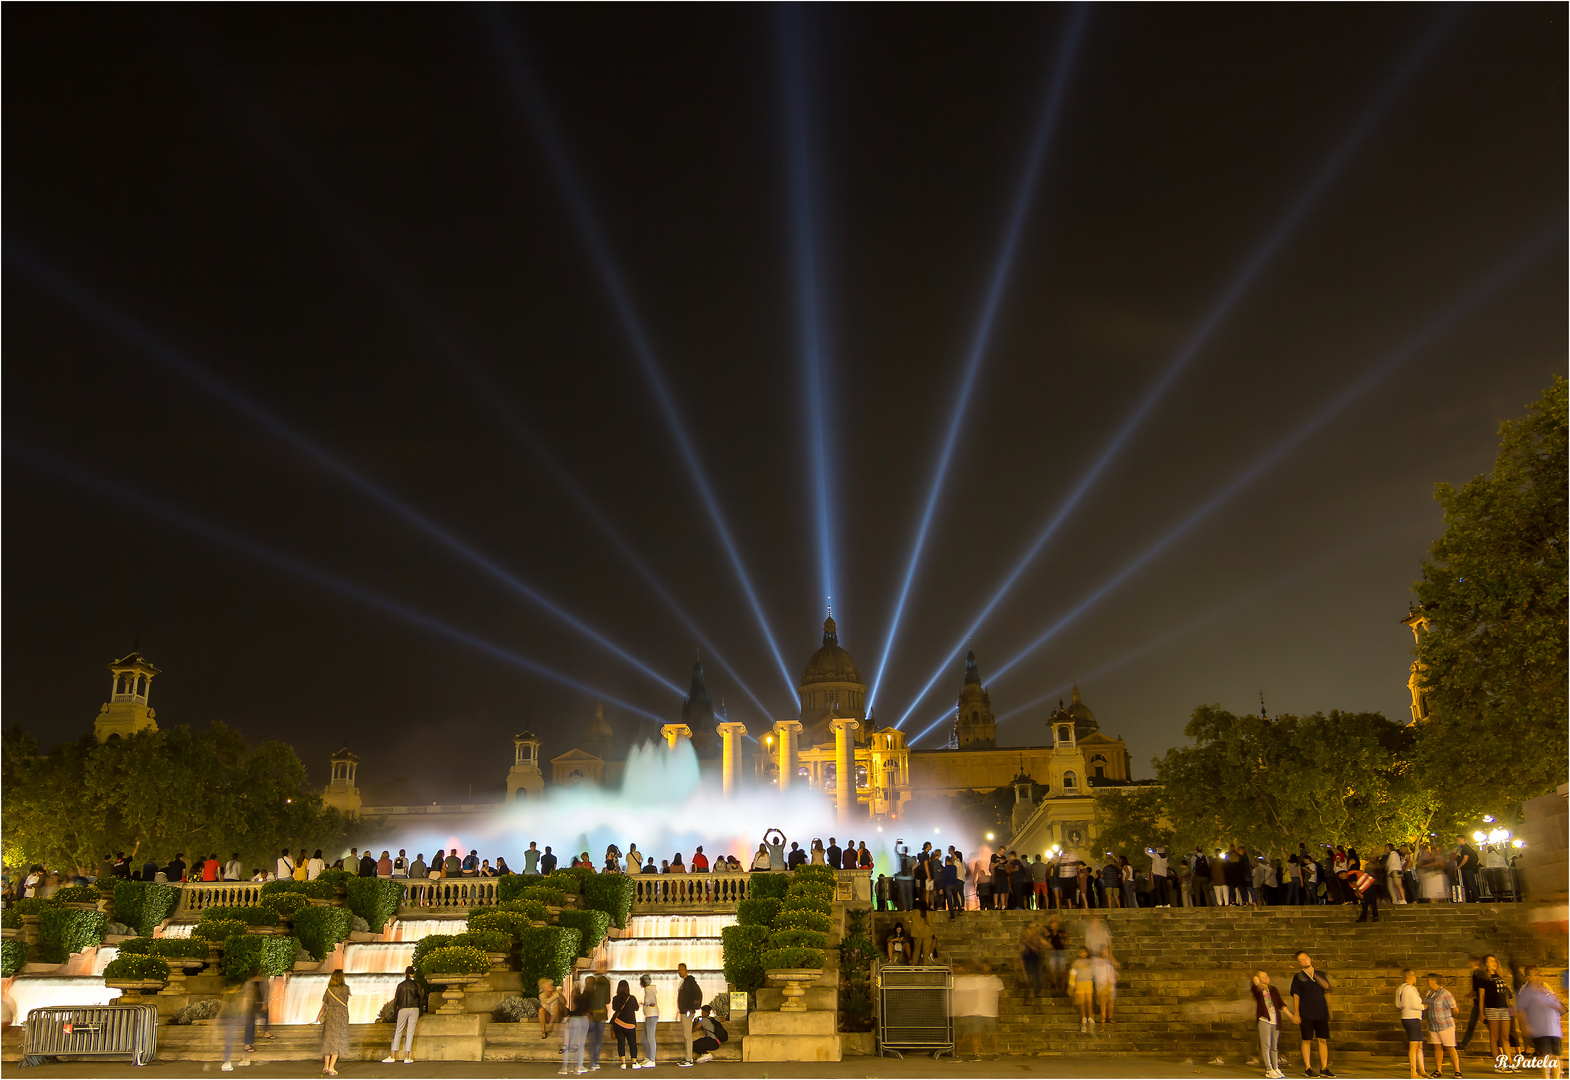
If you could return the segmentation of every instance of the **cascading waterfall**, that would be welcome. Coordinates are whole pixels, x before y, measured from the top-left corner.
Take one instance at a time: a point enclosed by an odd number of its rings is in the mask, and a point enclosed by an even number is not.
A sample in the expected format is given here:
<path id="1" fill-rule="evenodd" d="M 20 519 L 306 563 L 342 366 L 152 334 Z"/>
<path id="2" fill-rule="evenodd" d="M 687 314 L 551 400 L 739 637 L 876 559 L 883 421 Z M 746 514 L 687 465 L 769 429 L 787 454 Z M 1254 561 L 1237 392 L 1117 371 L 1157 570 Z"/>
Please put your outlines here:
<path id="1" fill-rule="evenodd" d="M 349 1006 L 350 1022 L 355 1024 L 374 1023 L 381 1009 L 393 996 L 396 987 L 403 978 L 401 970 L 397 973 L 358 973 L 345 975 L 350 992 Z M 281 1013 L 275 1020 L 281 1024 L 314 1024 L 321 1007 L 329 976 L 324 974 L 294 974 L 287 977 Z"/>
<path id="2" fill-rule="evenodd" d="M 355 943 L 345 946 L 343 971 L 347 974 L 364 973 L 397 973 L 401 976 L 412 960 L 416 944 L 412 942 L 392 943 Z"/>
<path id="3" fill-rule="evenodd" d="M 13 1024 L 22 1024 L 31 1010 L 43 1007 L 99 1005 L 108 1004 L 123 994 L 120 989 L 106 987 L 102 976 L 84 976 L 70 977 L 54 976 L 18 976 L 12 982 L 8 995 L 14 1009 Z"/>
<path id="4" fill-rule="evenodd" d="M 672 1021 L 677 1017 L 676 1002 L 679 979 L 675 971 L 676 965 L 684 962 L 701 989 L 705 1003 L 727 988 L 723 973 L 722 928 L 738 924 L 734 914 L 707 914 L 703 915 L 646 915 L 629 918 L 624 937 L 606 943 L 609 966 L 608 976 L 614 988 L 619 980 L 626 979 L 631 989 L 641 998 L 638 982 L 640 975 L 649 974 L 656 993 L 661 1021 Z"/>
<path id="5" fill-rule="evenodd" d="M 157 932 L 154 936 L 168 938 L 187 938 L 191 937 L 196 924 L 192 923 L 171 924 L 163 928 L 161 932 Z"/>
<path id="6" fill-rule="evenodd" d="M 467 916 L 456 918 L 406 919 L 400 918 L 394 922 L 392 938 L 393 942 L 416 942 L 431 934 L 456 935 L 467 931 Z"/>

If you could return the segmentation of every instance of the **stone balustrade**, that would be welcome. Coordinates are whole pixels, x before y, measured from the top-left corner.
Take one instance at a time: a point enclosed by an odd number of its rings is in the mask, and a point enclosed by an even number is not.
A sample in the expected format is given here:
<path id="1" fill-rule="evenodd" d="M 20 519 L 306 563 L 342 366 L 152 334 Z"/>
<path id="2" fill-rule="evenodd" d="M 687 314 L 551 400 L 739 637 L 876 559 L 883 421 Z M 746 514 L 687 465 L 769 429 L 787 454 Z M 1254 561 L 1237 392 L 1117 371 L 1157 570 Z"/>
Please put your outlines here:
<path id="1" fill-rule="evenodd" d="M 635 886 L 633 909 L 656 908 L 662 910 L 733 909 L 740 901 L 748 898 L 748 885 L 751 875 L 745 872 L 720 872 L 722 873 L 646 874 L 632 875 Z"/>
<path id="2" fill-rule="evenodd" d="M 261 896 L 262 882 L 186 882 L 181 887 L 181 899 L 176 911 L 176 916 L 188 913 L 198 914 L 208 907 L 247 907 L 259 905 Z"/>
<path id="3" fill-rule="evenodd" d="M 498 903 L 496 878 L 465 878 L 459 877 L 408 881 L 404 888 L 400 909 L 427 911 L 467 911 L 479 908 L 495 907 Z"/>

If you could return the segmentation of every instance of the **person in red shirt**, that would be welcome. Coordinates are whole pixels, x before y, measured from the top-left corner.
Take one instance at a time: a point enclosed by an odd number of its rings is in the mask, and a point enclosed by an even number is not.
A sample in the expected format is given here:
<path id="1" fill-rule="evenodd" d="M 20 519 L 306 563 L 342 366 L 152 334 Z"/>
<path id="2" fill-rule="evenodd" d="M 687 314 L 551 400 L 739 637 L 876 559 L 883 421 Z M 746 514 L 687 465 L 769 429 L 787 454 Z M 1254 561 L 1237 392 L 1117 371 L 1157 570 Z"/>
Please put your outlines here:
<path id="1" fill-rule="evenodd" d="M 709 861 L 703 853 L 703 849 L 700 844 L 695 850 L 690 863 L 690 872 L 697 873 L 709 871 Z"/>
<path id="2" fill-rule="evenodd" d="M 220 864 L 216 852 L 203 862 L 201 881 L 206 882 L 216 882 L 220 876 Z"/>
<path id="3" fill-rule="evenodd" d="M 1374 922 L 1379 921 L 1378 906 L 1378 894 L 1373 877 L 1361 869 L 1349 870 L 1345 873 L 1343 880 L 1361 899 L 1360 917 L 1355 921 L 1360 923 L 1369 921 L 1370 912 Z"/>

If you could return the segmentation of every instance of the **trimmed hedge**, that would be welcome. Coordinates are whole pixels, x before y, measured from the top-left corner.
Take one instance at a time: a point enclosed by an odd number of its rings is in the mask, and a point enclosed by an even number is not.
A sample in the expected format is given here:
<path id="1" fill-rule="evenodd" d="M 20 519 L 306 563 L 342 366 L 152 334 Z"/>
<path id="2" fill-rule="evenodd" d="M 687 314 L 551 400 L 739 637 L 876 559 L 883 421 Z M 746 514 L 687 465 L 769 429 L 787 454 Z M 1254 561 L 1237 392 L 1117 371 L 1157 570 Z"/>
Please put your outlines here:
<path id="1" fill-rule="evenodd" d="M 749 875 L 748 897 L 763 899 L 771 898 L 783 900 L 792 881 L 792 875 L 770 872 L 757 872 Z"/>
<path id="2" fill-rule="evenodd" d="M 522 894 L 525 889 L 532 887 L 540 880 L 538 876 L 534 875 L 508 874 L 497 879 L 496 888 L 499 903 L 503 904 L 521 899 Z"/>
<path id="3" fill-rule="evenodd" d="M 825 933 L 830 931 L 830 916 L 812 910 L 793 910 L 787 909 L 780 911 L 772 923 L 773 928 L 779 930 L 807 930 Z"/>
<path id="4" fill-rule="evenodd" d="M 330 900 L 336 897 L 337 891 L 334 882 L 320 878 L 309 881 L 296 881 L 292 879 L 282 879 L 266 883 L 261 890 L 263 904 L 268 896 L 275 894 L 296 894 L 309 899 Z"/>
<path id="5" fill-rule="evenodd" d="M 96 885 L 74 885 L 59 888 L 50 899 L 57 903 L 89 903 L 96 904 L 102 895 Z"/>
<path id="6" fill-rule="evenodd" d="M 348 937 L 353 916 L 349 909 L 342 907 L 313 905 L 296 913 L 293 922 L 294 935 L 304 949 L 319 960 L 325 961 L 339 942 L 343 941 Z"/>
<path id="7" fill-rule="evenodd" d="M 484 974 L 490 971 L 490 961 L 482 950 L 468 946 L 452 946 L 428 951 L 422 958 L 422 963 L 418 970 L 420 974 L 428 979 L 433 975 L 459 973 L 464 974 Z"/>
<path id="8" fill-rule="evenodd" d="M 19 939 L 7 939 L 0 942 L 0 977 L 8 978 L 19 972 L 28 961 L 30 950 L 28 943 Z"/>
<path id="9" fill-rule="evenodd" d="M 136 938 L 121 943 L 118 947 L 119 955 L 152 955 L 167 959 L 193 959 L 205 961 L 210 953 L 206 938 L 190 937 L 186 938 Z"/>
<path id="10" fill-rule="evenodd" d="M 529 900 L 513 900 L 500 902 L 496 910 L 519 912 L 532 921 L 548 922 L 550 917 L 547 907 L 541 902 Z"/>
<path id="11" fill-rule="evenodd" d="M 470 930 L 452 937 L 452 945 L 473 947 L 488 953 L 507 953 L 511 951 L 515 943 L 512 935 L 498 931 Z"/>
<path id="12" fill-rule="evenodd" d="M 264 889 L 258 905 L 271 911 L 277 921 L 291 920 L 296 912 L 310 905 L 308 898 L 301 893 L 290 891 L 277 891 L 269 893 Z"/>
<path id="13" fill-rule="evenodd" d="M 821 950 L 826 949 L 828 944 L 828 934 L 807 930 L 786 929 L 771 931 L 768 942 L 770 949 L 789 948 L 807 948 Z"/>
<path id="14" fill-rule="evenodd" d="M 574 927 L 528 927 L 519 935 L 522 983 L 525 993 L 533 993 L 540 978 L 552 978 L 558 987 L 565 985 L 570 977 L 579 953 L 580 932 Z"/>
<path id="15" fill-rule="evenodd" d="M 582 868 L 560 867 L 542 879 L 541 884 L 553 888 L 557 888 L 569 895 L 576 895 L 582 893 L 588 881 L 594 876 L 592 872 Z"/>
<path id="16" fill-rule="evenodd" d="M 301 946 L 296 938 L 271 935 L 238 934 L 227 938 L 224 943 L 221 970 L 226 982 L 237 983 L 257 973 L 268 976 L 284 975 L 292 971 Z"/>
<path id="17" fill-rule="evenodd" d="M 567 894 L 561 890 L 553 887 L 538 885 L 522 888 L 516 896 L 509 899 L 532 900 L 549 906 L 564 907 L 568 904 Z"/>
<path id="18" fill-rule="evenodd" d="M 724 974 L 727 982 L 737 990 L 752 992 L 763 986 L 766 981 L 762 964 L 762 950 L 770 935 L 769 927 L 762 925 L 736 925 L 722 928 Z"/>
<path id="19" fill-rule="evenodd" d="M 20 912 L 13 907 L 0 910 L 0 927 L 11 929 L 21 929 L 23 925 L 23 920 Z"/>
<path id="20" fill-rule="evenodd" d="M 354 879 L 358 876 L 351 874 L 346 870 L 340 870 L 328 869 L 321 872 L 315 880 L 328 883 L 334 890 L 335 896 L 337 888 L 344 885 L 350 880 Z"/>
<path id="21" fill-rule="evenodd" d="M 250 927 L 240 920 L 230 919 L 203 919 L 193 928 L 191 936 L 220 944 L 232 936 L 245 934 Z"/>
<path id="22" fill-rule="evenodd" d="M 797 883 L 819 882 L 826 883 L 832 889 L 837 881 L 834 869 L 827 866 L 804 865 L 796 868 L 792 876 Z"/>
<path id="23" fill-rule="evenodd" d="M 781 909 L 782 901 L 774 898 L 750 898 L 739 902 L 737 910 L 738 924 L 768 927 Z"/>
<path id="24" fill-rule="evenodd" d="M 248 926 L 269 925 L 276 925 L 276 916 L 270 909 L 259 905 L 246 907 L 216 905 L 203 909 L 199 917 L 199 923 L 220 920 L 241 922 Z"/>
<path id="25" fill-rule="evenodd" d="M 54 907 L 42 911 L 39 916 L 39 961 L 47 963 L 64 963 L 72 953 L 102 944 L 108 919 L 103 912 L 61 907 Z"/>
<path id="26" fill-rule="evenodd" d="M 165 883 L 119 880 L 114 884 L 113 903 L 116 921 L 134 928 L 140 936 L 150 937 L 159 924 L 169 917 L 177 907 L 180 897 L 180 887 Z"/>
<path id="27" fill-rule="evenodd" d="M 557 915 L 560 926 L 576 928 L 580 933 L 578 955 L 586 957 L 604 940 L 611 921 L 610 915 L 605 912 L 596 910 L 566 910 Z"/>
<path id="28" fill-rule="evenodd" d="M 812 969 L 821 970 L 825 962 L 825 957 L 821 950 L 809 948 L 780 948 L 765 950 L 762 954 L 761 961 L 764 971 L 784 969 Z"/>
<path id="29" fill-rule="evenodd" d="M 396 915 L 403 896 L 404 884 L 401 880 L 381 878 L 350 878 L 346 883 L 347 904 L 351 911 L 365 920 L 371 933 L 380 933 L 388 919 Z"/>
<path id="30" fill-rule="evenodd" d="M 44 911 L 57 906 L 51 898 L 25 897 L 13 902 L 13 909 L 24 915 L 39 915 Z"/>
<path id="31" fill-rule="evenodd" d="M 624 874 L 600 874 L 588 876 L 584 881 L 582 891 L 582 902 L 588 909 L 605 912 L 610 918 L 612 924 L 618 928 L 625 928 L 630 914 L 636 886 L 632 877 Z"/>
<path id="32" fill-rule="evenodd" d="M 508 910 L 489 910 L 469 915 L 468 928 L 472 930 L 501 932 L 517 937 L 525 930 L 530 928 L 529 918 L 524 913 Z"/>
<path id="33" fill-rule="evenodd" d="M 103 974 L 105 980 L 168 980 L 170 973 L 169 965 L 158 957 L 147 955 L 132 954 L 119 956 L 107 966 Z"/>

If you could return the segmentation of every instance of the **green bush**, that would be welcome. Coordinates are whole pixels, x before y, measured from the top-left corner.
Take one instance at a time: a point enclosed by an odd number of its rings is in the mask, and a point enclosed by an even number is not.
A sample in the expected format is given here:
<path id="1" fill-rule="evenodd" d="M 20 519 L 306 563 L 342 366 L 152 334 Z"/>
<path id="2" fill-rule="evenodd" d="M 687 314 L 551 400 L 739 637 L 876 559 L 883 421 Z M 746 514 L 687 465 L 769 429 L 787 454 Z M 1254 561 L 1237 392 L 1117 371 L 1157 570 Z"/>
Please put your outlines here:
<path id="1" fill-rule="evenodd" d="M 775 930 L 808 930 L 825 933 L 830 931 L 830 919 L 828 915 L 810 910 L 781 910 L 771 924 Z"/>
<path id="2" fill-rule="evenodd" d="M 521 889 L 516 896 L 509 899 L 532 900 L 552 907 L 565 907 L 567 903 L 567 896 L 562 890 L 552 887 L 540 885 L 535 885 Z"/>
<path id="3" fill-rule="evenodd" d="M 736 925 L 722 928 L 724 974 L 727 983 L 738 990 L 754 992 L 766 982 L 762 964 L 762 951 L 770 933 L 766 925 Z"/>
<path id="4" fill-rule="evenodd" d="M 334 891 L 332 895 L 336 895 L 337 889 L 356 877 L 345 870 L 337 870 L 329 869 L 321 872 L 315 880 L 327 883 Z"/>
<path id="5" fill-rule="evenodd" d="M 820 882 L 828 885 L 832 891 L 836 881 L 835 871 L 827 866 L 802 865 L 796 868 L 792 876 L 796 883 Z"/>
<path id="6" fill-rule="evenodd" d="M 410 963 L 418 971 L 422 969 L 422 961 L 425 955 L 433 950 L 453 947 L 460 943 L 458 939 L 463 935 L 429 934 L 417 941 Z"/>
<path id="7" fill-rule="evenodd" d="M 594 875 L 589 871 L 582 868 L 572 868 L 559 868 L 543 878 L 541 882 L 544 886 L 559 889 L 566 894 L 575 895 L 582 893 L 586 884 Z"/>
<path id="8" fill-rule="evenodd" d="M 497 931 L 475 931 L 471 930 L 452 937 L 452 945 L 473 947 L 488 953 L 509 953 L 513 947 L 515 941 L 512 935 Z"/>
<path id="9" fill-rule="evenodd" d="M 260 905 L 243 907 L 235 906 L 215 906 L 202 909 L 198 922 L 208 922 L 217 920 L 241 922 L 248 926 L 269 925 L 276 925 L 276 915 L 268 908 Z"/>
<path id="10" fill-rule="evenodd" d="M 806 898 L 819 903 L 832 904 L 834 896 L 834 886 L 814 881 L 794 882 L 787 891 L 786 899 Z"/>
<path id="11" fill-rule="evenodd" d="M 51 899 L 57 903 L 90 903 L 95 904 L 99 901 L 101 894 L 96 885 L 73 885 L 58 889 Z"/>
<path id="12" fill-rule="evenodd" d="M 298 910 L 310 906 L 308 898 L 299 892 L 289 891 L 282 891 L 267 893 L 265 889 L 258 905 L 272 912 L 274 919 L 280 922 L 291 919 Z"/>
<path id="13" fill-rule="evenodd" d="M 549 922 L 550 915 L 546 905 L 537 901 L 519 899 L 501 902 L 496 910 L 519 912 L 532 921 Z"/>
<path id="14" fill-rule="evenodd" d="M 828 948 L 827 934 L 809 930 L 784 929 L 770 932 L 768 947 L 772 949 L 795 948 L 807 948 L 821 950 Z"/>
<path id="15" fill-rule="evenodd" d="M 611 923 L 618 928 L 625 928 L 630 914 L 636 886 L 632 877 L 622 874 L 601 874 L 589 876 L 584 880 L 582 891 L 582 903 L 589 909 L 604 912 L 610 916 Z"/>
<path id="16" fill-rule="evenodd" d="M 831 900 L 812 895 L 799 895 L 788 895 L 782 903 L 782 911 L 813 911 L 828 916 L 832 911 L 832 904 Z"/>
<path id="17" fill-rule="evenodd" d="M 610 915 L 602 911 L 592 910 L 565 910 L 559 914 L 558 921 L 561 926 L 574 928 L 580 931 L 579 955 L 586 957 L 605 939 L 610 923 Z"/>
<path id="18" fill-rule="evenodd" d="M 764 971 L 786 969 L 822 969 L 825 958 L 821 950 L 806 948 L 781 948 L 765 950 L 762 954 L 761 961 Z"/>
<path id="19" fill-rule="evenodd" d="M 498 878 L 496 884 L 496 891 L 499 904 L 504 904 L 521 899 L 522 894 L 525 889 L 532 887 L 540 880 L 538 876 L 534 875 L 509 874 Z"/>
<path id="20" fill-rule="evenodd" d="M 750 873 L 748 883 L 748 897 L 753 898 L 765 899 L 769 898 L 783 900 L 792 881 L 792 875 L 768 872 Z"/>
<path id="21" fill-rule="evenodd" d="M 58 906 L 52 898 L 27 897 L 14 901 L 13 909 L 23 915 L 40 915 L 42 912 Z"/>
<path id="22" fill-rule="evenodd" d="M 380 878 L 350 878 L 346 883 L 347 903 L 350 910 L 366 921 L 371 933 L 380 933 L 388 919 L 396 915 L 403 897 L 404 883 L 400 880 Z"/>
<path id="23" fill-rule="evenodd" d="M 181 959 L 206 960 L 209 954 L 208 940 L 199 937 L 179 938 L 138 938 L 124 941 L 117 947 L 120 955 L 151 955 L 169 959 Z"/>
<path id="24" fill-rule="evenodd" d="M 737 909 L 738 925 L 770 926 L 781 909 L 782 901 L 774 898 L 755 898 L 739 901 Z"/>
<path id="25" fill-rule="evenodd" d="M 300 949 L 300 942 L 293 937 L 241 934 L 225 939 L 222 963 L 222 974 L 227 982 L 238 983 L 256 973 L 268 976 L 284 975 L 292 971 Z"/>
<path id="26" fill-rule="evenodd" d="M 116 921 L 134 928 L 140 936 L 150 937 L 155 929 L 176 910 L 182 892 L 178 886 L 163 883 L 120 880 L 114 884 L 113 903 Z"/>
<path id="27" fill-rule="evenodd" d="M 23 920 L 20 912 L 13 907 L 0 910 L 0 927 L 11 929 L 20 929 L 23 925 Z"/>
<path id="28" fill-rule="evenodd" d="M 6 939 L 0 942 L 0 977 L 8 978 L 18 973 L 28 961 L 30 949 L 28 943 L 19 939 Z"/>
<path id="29" fill-rule="evenodd" d="M 156 956 L 131 954 L 119 956 L 107 966 L 103 974 L 106 980 L 168 980 L 170 972 L 169 964 Z"/>
<path id="30" fill-rule="evenodd" d="M 108 920 L 103 912 L 61 907 L 45 909 L 39 916 L 39 961 L 47 963 L 64 963 L 72 953 L 100 945 L 103 941 Z"/>
<path id="31" fill-rule="evenodd" d="M 321 877 L 310 881 L 297 881 L 290 879 L 282 879 L 265 884 L 262 889 L 263 904 L 268 896 L 276 894 L 296 894 L 308 899 L 325 900 L 335 899 L 337 893 L 336 886 L 333 881 Z"/>
<path id="32" fill-rule="evenodd" d="M 228 919 L 201 920 L 192 930 L 192 936 L 220 944 L 228 938 L 237 935 L 244 934 L 249 930 L 249 926 L 240 920 Z"/>
<path id="33" fill-rule="evenodd" d="M 489 910 L 470 915 L 468 919 L 468 928 L 472 930 L 494 931 L 508 934 L 516 937 L 529 927 L 529 919 L 524 913 L 508 910 Z"/>
<path id="34" fill-rule="evenodd" d="M 306 951 L 320 960 L 326 960 L 338 943 L 344 941 L 349 935 L 353 914 L 345 907 L 312 905 L 297 912 L 293 921 L 294 935 Z"/>
<path id="35" fill-rule="evenodd" d="M 570 977 L 579 953 L 580 932 L 574 927 L 527 927 L 519 936 L 523 992 L 532 995 L 540 978 L 552 978 L 558 986 L 564 985 Z"/>
<path id="36" fill-rule="evenodd" d="M 476 948 L 465 946 L 454 946 L 429 951 L 422 958 L 423 966 L 419 969 L 421 974 L 428 978 L 440 974 L 484 974 L 490 971 L 490 962 L 485 953 Z"/>

